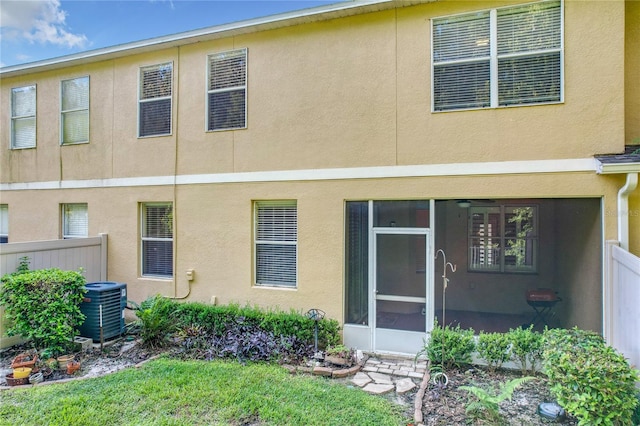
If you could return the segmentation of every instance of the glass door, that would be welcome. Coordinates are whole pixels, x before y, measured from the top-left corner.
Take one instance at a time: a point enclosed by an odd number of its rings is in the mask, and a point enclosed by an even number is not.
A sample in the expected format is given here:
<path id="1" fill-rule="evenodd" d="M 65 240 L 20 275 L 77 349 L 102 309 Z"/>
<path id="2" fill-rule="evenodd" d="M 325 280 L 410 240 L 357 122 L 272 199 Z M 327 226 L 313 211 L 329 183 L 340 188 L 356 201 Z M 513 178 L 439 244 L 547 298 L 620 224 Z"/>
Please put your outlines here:
<path id="1" fill-rule="evenodd" d="M 429 273 L 428 255 L 429 251 L 429 228 L 374 228 L 373 267 L 373 308 L 374 332 L 373 341 L 375 351 L 401 353 L 416 353 L 423 347 L 427 328 L 427 285 Z"/>

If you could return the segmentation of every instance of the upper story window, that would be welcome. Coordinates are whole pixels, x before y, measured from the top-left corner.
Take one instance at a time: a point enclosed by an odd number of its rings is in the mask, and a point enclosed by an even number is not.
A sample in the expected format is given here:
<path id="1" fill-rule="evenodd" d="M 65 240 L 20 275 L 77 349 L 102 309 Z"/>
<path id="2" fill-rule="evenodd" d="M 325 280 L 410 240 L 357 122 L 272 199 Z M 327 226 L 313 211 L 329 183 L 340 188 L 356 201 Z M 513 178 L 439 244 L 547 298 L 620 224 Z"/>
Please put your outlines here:
<path id="1" fill-rule="evenodd" d="M 142 275 L 169 278 L 173 277 L 173 214 L 172 203 L 145 203 L 141 205 L 141 251 Z"/>
<path id="2" fill-rule="evenodd" d="M 246 128 L 247 71 L 247 48 L 231 51 L 208 55 L 207 119 L 207 131 L 238 129 Z"/>
<path id="3" fill-rule="evenodd" d="M 173 64 L 171 62 L 162 64 L 140 68 L 139 89 L 139 137 L 170 135 L 172 131 L 172 76 Z"/>
<path id="4" fill-rule="evenodd" d="M 495 9 L 436 19 L 432 20 L 433 111 L 499 107 L 563 102 L 563 51 L 562 10 L 560 1 L 544 1 L 535 3 Z"/>
<path id="5" fill-rule="evenodd" d="M 469 209 L 468 242 L 469 251 L 468 266 L 470 271 L 497 272 L 537 272 L 537 245 L 538 241 L 537 206 L 498 206 L 496 207 L 473 207 Z"/>
<path id="6" fill-rule="evenodd" d="M 89 140 L 89 76 L 82 77 L 61 81 L 61 144 L 66 145 L 66 144 L 87 143 Z"/>
<path id="7" fill-rule="evenodd" d="M 11 149 L 31 148 L 36 147 L 36 85 L 31 85 L 12 89 L 11 94 Z"/>
<path id="8" fill-rule="evenodd" d="M 0 204 L 0 243 L 8 243 L 9 234 L 8 205 L 6 204 Z"/>
<path id="9" fill-rule="evenodd" d="M 71 204 L 62 204 L 62 233 L 64 239 L 88 237 L 88 209 L 86 203 L 75 203 Z"/>
<path id="10" fill-rule="evenodd" d="M 267 286 L 297 287 L 297 208 L 296 201 L 261 201 L 254 204 L 255 221 L 254 228 L 256 285 Z"/>

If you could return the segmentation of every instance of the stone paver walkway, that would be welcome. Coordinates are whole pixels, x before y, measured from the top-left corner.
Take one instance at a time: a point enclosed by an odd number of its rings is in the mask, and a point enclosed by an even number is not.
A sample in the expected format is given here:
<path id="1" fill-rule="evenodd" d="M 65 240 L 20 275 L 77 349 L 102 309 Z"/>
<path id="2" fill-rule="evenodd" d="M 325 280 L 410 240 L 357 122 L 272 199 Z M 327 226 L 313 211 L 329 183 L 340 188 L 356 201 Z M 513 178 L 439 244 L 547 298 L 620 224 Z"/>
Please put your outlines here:
<path id="1" fill-rule="evenodd" d="M 398 394 L 401 395 L 413 390 L 421 384 L 427 367 L 426 361 L 416 361 L 406 358 L 381 357 L 374 354 L 368 358 L 359 372 L 351 378 L 351 382 L 365 391 L 372 394 L 383 394 L 394 391 Z"/>

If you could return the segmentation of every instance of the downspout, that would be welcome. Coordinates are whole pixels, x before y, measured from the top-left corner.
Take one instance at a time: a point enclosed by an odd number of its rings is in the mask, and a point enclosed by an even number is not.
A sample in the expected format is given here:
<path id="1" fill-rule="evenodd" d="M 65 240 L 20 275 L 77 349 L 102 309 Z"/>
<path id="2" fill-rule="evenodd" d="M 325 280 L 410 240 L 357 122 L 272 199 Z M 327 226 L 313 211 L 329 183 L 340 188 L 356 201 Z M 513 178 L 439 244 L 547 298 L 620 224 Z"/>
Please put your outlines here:
<path id="1" fill-rule="evenodd" d="M 618 221 L 618 239 L 621 248 L 627 251 L 629 250 L 629 196 L 636 188 L 638 184 L 638 173 L 627 173 L 627 179 L 625 185 L 619 190 L 617 199 Z"/>

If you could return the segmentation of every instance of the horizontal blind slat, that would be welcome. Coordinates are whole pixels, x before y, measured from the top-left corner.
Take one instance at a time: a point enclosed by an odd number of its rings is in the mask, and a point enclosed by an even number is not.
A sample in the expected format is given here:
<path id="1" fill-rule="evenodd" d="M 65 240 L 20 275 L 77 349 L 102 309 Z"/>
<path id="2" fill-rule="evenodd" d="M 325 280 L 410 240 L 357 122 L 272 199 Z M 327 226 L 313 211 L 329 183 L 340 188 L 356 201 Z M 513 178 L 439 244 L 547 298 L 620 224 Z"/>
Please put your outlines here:
<path id="1" fill-rule="evenodd" d="M 84 77 L 62 81 L 62 110 L 65 111 L 89 108 L 89 77 Z"/>
<path id="2" fill-rule="evenodd" d="M 15 119 L 13 121 L 13 133 L 12 148 L 28 148 L 36 146 L 36 120 L 34 116 L 29 118 Z"/>

